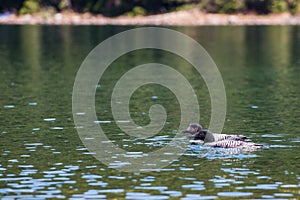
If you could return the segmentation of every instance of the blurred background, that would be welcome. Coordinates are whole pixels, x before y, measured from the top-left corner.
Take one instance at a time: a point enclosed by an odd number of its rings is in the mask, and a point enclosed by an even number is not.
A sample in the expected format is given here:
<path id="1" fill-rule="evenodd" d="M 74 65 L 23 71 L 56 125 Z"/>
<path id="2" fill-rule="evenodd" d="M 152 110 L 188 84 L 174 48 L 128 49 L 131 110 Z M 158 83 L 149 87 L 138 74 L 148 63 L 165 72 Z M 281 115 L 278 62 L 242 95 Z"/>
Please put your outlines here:
<path id="1" fill-rule="evenodd" d="M 300 0 L 223 0 L 225 1 L 219 0 L 2 0 L 0 3 L 0 12 L 4 13 L 11 12 L 19 14 L 31 14 L 42 11 L 52 13 L 60 12 L 68 10 L 81 13 L 88 12 L 95 14 L 101 14 L 107 16 L 130 15 L 128 16 L 143 15 L 149 15 L 181 10 L 196 9 L 210 13 L 255 13 L 260 14 L 277 13 L 288 12 L 294 14 L 300 13 Z"/>

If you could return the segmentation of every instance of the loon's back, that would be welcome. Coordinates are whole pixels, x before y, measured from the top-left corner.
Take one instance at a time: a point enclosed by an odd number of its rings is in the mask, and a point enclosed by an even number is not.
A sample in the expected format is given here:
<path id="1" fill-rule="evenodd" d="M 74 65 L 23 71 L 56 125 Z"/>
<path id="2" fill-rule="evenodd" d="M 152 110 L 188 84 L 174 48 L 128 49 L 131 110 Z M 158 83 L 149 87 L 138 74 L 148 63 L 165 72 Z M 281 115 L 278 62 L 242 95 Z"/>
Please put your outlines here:
<path id="1" fill-rule="evenodd" d="M 234 148 L 247 150 L 251 151 L 252 150 L 262 149 L 264 146 L 260 144 L 257 144 L 252 142 L 248 142 L 236 140 L 223 140 L 214 142 L 209 143 L 205 143 L 209 146 L 212 147 L 229 148 Z"/>
<path id="2" fill-rule="evenodd" d="M 232 135 L 222 134 L 212 133 L 215 142 L 225 140 L 241 141 L 244 141 L 248 139 L 246 136 L 242 135 Z"/>

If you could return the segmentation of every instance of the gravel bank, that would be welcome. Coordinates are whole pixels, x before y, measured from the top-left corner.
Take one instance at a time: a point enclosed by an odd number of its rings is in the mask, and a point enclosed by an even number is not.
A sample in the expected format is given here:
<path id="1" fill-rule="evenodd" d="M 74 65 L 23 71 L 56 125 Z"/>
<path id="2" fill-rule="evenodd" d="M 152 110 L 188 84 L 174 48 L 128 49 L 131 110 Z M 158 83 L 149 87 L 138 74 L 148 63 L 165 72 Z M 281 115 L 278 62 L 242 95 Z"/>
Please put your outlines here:
<path id="1" fill-rule="evenodd" d="M 26 15 L 18 16 L 13 14 L 9 15 L 2 15 L 0 18 L 0 24 L 42 24 L 65 25 L 155 25 L 178 26 L 190 26 L 213 25 L 300 25 L 300 15 L 292 15 L 287 13 L 281 14 L 259 15 L 249 14 L 245 15 L 241 14 L 232 15 L 220 14 L 209 14 L 203 13 L 197 10 L 191 10 L 189 11 L 181 11 L 163 14 L 147 16 L 142 16 L 132 17 L 124 16 L 112 18 L 105 17 L 101 15 L 82 14 L 67 12 L 54 14 L 44 13 L 40 13 L 32 15 Z"/>

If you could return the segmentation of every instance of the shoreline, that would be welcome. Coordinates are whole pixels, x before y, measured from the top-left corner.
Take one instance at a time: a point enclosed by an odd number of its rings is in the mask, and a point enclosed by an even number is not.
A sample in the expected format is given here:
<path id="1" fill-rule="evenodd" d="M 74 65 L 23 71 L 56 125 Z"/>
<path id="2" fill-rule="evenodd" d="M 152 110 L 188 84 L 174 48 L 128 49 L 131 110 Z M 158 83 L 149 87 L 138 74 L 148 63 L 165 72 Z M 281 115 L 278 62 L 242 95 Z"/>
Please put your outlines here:
<path id="1" fill-rule="evenodd" d="M 53 14 L 49 13 L 38 13 L 31 15 L 23 15 L 9 14 L 0 17 L 0 25 L 23 25 L 27 24 L 32 25 L 143 25 L 166 26 L 206 26 L 229 25 L 235 26 L 244 25 L 300 25 L 300 15 L 292 15 L 288 13 L 263 15 L 249 14 L 213 14 L 200 12 L 199 10 L 187 10 L 183 11 L 179 11 L 168 13 L 155 15 L 131 17 L 127 16 L 122 16 L 111 18 L 100 15 L 94 15 L 87 13 L 82 14 L 71 12 L 66 12 Z"/>

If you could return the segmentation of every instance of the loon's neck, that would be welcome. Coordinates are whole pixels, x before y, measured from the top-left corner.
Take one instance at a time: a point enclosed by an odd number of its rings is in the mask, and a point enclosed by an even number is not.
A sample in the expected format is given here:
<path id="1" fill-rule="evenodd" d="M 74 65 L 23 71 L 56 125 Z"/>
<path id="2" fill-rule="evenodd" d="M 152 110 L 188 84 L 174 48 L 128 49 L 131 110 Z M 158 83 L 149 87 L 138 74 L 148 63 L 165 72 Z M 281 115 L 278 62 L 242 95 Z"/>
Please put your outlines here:
<path id="1" fill-rule="evenodd" d="M 208 130 L 206 130 L 205 139 L 204 138 L 204 143 L 208 143 L 216 141 L 215 140 L 215 139 L 213 135 L 213 133 Z"/>

